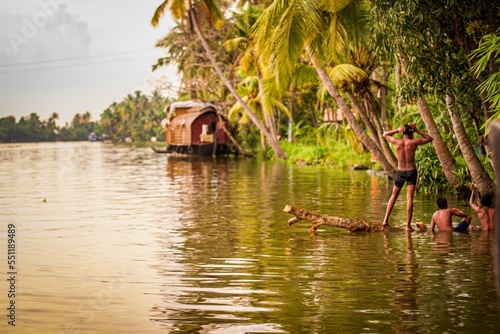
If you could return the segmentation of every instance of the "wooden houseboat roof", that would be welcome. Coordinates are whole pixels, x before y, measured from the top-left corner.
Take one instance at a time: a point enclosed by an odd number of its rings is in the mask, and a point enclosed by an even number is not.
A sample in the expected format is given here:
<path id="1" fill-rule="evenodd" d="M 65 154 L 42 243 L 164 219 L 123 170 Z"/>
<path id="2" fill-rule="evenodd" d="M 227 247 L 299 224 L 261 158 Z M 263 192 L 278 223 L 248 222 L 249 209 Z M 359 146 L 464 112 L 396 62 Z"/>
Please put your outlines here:
<path id="1" fill-rule="evenodd" d="M 211 112 L 216 113 L 216 110 L 214 106 L 202 106 L 204 107 L 199 107 L 191 108 L 183 112 L 178 113 L 171 121 L 171 125 L 180 124 L 184 125 L 189 126 L 200 116 L 208 112 Z"/>

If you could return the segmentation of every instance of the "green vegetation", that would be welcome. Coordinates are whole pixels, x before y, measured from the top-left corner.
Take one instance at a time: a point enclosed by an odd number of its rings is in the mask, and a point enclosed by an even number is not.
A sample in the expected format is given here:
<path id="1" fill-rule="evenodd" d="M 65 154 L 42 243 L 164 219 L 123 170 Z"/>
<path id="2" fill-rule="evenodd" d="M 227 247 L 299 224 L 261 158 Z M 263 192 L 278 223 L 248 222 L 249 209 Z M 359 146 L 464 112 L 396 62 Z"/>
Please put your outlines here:
<path id="1" fill-rule="evenodd" d="M 0 118 L 0 142 L 6 143 L 19 142 L 33 142 L 56 141 L 74 141 L 87 140 L 90 133 L 97 130 L 100 126 L 95 122 L 91 121 L 91 114 L 86 111 L 83 115 L 77 114 L 73 118 L 71 124 L 67 124 L 62 127 L 57 126 L 56 121 L 59 117 L 57 113 L 53 113 L 47 120 L 41 120 L 37 113 L 31 113 L 29 116 L 21 117 L 17 123 L 15 117 L 11 116 Z"/>
<path id="2" fill-rule="evenodd" d="M 333 143 L 327 146 L 316 146 L 300 143 L 294 143 L 282 142 L 281 144 L 285 152 L 287 153 L 289 162 L 292 163 L 318 165 L 327 165 L 340 168 L 349 168 L 356 164 L 363 165 L 369 168 L 374 167 L 372 162 L 370 160 L 370 154 L 366 152 L 361 154 L 356 153 L 351 146 L 339 142 Z"/>

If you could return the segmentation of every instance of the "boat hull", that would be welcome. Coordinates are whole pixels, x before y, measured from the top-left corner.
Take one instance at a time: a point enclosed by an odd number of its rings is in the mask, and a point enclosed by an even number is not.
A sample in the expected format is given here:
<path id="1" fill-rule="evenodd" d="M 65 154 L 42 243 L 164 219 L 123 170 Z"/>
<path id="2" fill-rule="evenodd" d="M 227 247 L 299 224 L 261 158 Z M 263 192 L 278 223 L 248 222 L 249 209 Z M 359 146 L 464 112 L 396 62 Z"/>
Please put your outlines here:
<path id="1" fill-rule="evenodd" d="M 207 144 L 193 145 L 188 146 L 184 145 L 169 145 L 165 148 L 161 148 L 151 147 L 156 153 L 173 154 L 202 155 L 200 156 L 216 155 L 237 154 L 236 146 L 235 148 L 234 145 L 220 144 L 214 149 L 214 143 L 205 143 Z"/>

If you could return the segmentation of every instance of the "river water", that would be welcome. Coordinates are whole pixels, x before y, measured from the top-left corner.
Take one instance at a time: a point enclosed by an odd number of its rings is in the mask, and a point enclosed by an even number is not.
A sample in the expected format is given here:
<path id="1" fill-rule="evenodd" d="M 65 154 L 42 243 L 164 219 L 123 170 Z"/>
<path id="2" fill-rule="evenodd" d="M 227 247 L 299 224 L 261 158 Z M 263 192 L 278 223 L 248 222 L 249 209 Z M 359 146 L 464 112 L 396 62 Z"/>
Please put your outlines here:
<path id="1" fill-rule="evenodd" d="M 6 144 L 0 145 L 0 278 L 0 332 L 33 333 L 395 333 L 496 333 L 500 327 L 500 318 L 493 263 L 493 235 L 486 232 L 452 233 L 391 233 L 352 233 L 332 227 L 321 227 L 314 238 L 308 234 L 309 222 L 300 222 L 290 227 L 286 223 L 291 216 L 281 211 L 287 204 L 332 215 L 361 218 L 371 222 L 381 222 L 391 190 L 391 183 L 363 171 L 338 170 L 327 167 L 299 166 L 241 158 L 187 158 L 158 155 L 149 150 L 87 142 L 81 143 Z M 420 195 L 415 200 L 414 220 L 428 223 L 436 206 L 433 198 Z M 405 196 L 402 192 L 391 217 L 392 225 L 405 227 Z M 7 242 L 15 240 L 15 264 L 9 268 Z M 470 213 L 468 203 L 449 199 L 449 204 Z M 16 236 L 9 235 L 9 226 Z"/>

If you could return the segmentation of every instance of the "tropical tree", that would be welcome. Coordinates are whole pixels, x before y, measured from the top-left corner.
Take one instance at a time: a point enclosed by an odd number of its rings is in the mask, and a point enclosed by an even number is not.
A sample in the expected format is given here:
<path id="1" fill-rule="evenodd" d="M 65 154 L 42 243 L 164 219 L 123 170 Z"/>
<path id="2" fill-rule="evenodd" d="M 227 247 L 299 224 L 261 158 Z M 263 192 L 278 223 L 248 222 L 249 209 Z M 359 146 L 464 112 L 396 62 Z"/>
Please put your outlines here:
<path id="1" fill-rule="evenodd" d="M 487 121 L 488 122 L 495 121 L 500 119 L 500 69 L 497 67 L 500 62 L 500 30 L 497 30 L 495 33 L 489 34 L 483 37 L 477 49 L 472 54 L 476 62 L 472 68 L 473 73 L 476 77 L 480 77 L 489 67 L 491 69 L 484 80 L 478 88 L 481 94 L 485 96 L 485 100 L 490 103 L 490 109 L 493 114 Z"/>
<path id="2" fill-rule="evenodd" d="M 189 26 L 193 28 L 211 63 L 214 69 L 226 87 L 237 101 L 241 104 L 252 121 L 265 136 L 277 158 L 287 158 L 286 154 L 280 146 L 277 137 L 273 136 L 241 98 L 233 84 L 227 79 L 213 55 L 213 52 L 203 34 L 202 29 L 202 23 L 201 19 L 204 18 L 206 23 L 209 27 L 219 28 L 223 25 L 224 21 L 222 12 L 217 5 L 216 1 L 210 0 L 196 0 L 192 1 L 176 0 L 166 0 L 156 10 L 151 21 L 152 26 L 157 26 L 168 6 L 172 15 L 176 21 L 181 21 L 188 20 Z"/>
<path id="3" fill-rule="evenodd" d="M 345 40 L 346 33 L 338 18 L 339 11 L 351 5 L 355 7 L 356 1 L 304 1 L 297 0 L 287 2 L 275 1 L 265 10 L 256 25 L 253 36 L 258 49 L 272 70 L 271 74 L 275 79 L 276 86 L 284 90 L 290 82 L 297 60 L 307 55 L 326 89 L 335 101 L 348 121 L 352 129 L 368 149 L 372 152 L 389 176 L 393 178 L 396 176 L 396 169 L 388 160 L 379 146 L 369 137 L 352 112 L 348 104 L 331 78 L 331 73 L 342 73 L 345 78 L 356 80 L 361 76 L 366 75 L 362 70 L 353 66 L 338 65 L 331 68 L 330 74 L 327 68 L 335 59 L 332 58 L 340 45 L 339 41 Z"/>
<path id="4" fill-rule="evenodd" d="M 217 74 L 212 70 L 212 66 L 209 60 L 206 56 L 205 51 L 197 39 L 193 39 L 191 35 L 186 33 L 182 24 L 178 24 L 167 33 L 155 46 L 166 50 L 166 56 L 158 59 L 157 63 L 153 67 L 153 71 L 167 64 L 173 64 L 177 67 L 178 73 L 182 73 L 181 81 L 178 94 L 181 101 L 186 99 L 208 101 L 225 101 L 229 92 L 227 90 Z M 227 73 L 235 58 L 234 53 L 225 52 L 224 48 L 219 47 L 219 41 L 224 41 L 234 36 L 234 30 L 232 26 L 226 24 L 220 29 L 206 31 L 207 36 L 207 40 L 212 50 L 217 51 L 216 58 L 224 73 Z"/>
<path id="5" fill-rule="evenodd" d="M 500 8 L 498 4 L 493 5 L 489 2 L 483 1 L 474 2 L 413 0 L 409 1 L 396 0 L 392 1 L 372 0 L 378 41 L 384 43 L 390 54 L 401 59 L 407 80 L 402 85 L 402 92 L 409 99 L 418 98 L 418 105 L 423 119 L 434 141 L 436 152 L 450 183 L 456 185 L 456 180 L 452 175 L 455 164 L 439 133 L 425 99 L 427 94 L 432 94 L 446 103 L 458 144 L 468 166 L 473 180 L 483 193 L 492 192 L 494 184 L 472 148 L 475 139 L 470 137 L 464 125 L 475 119 L 482 124 L 490 117 L 491 113 L 484 97 L 477 94 L 477 87 L 481 80 L 474 80 L 470 73 L 473 59 L 469 56 L 485 32 L 490 32 L 498 27 Z M 477 133 L 476 138 L 485 138 L 476 143 L 484 146 L 487 152 L 492 151 L 484 133 Z M 480 119 L 476 117 L 483 115 Z"/>
<path id="6" fill-rule="evenodd" d="M 279 99 L 277 92 L 273 89 L 274 85 L 264 85 L 264 74 L 267 69 L 262 63 L 260 63 L 253 46 L 250 42 L 250 33 L 252 27 L 262 12 L 259 7 L 250 6 L 241 14 L 234 14 L 234 24 L 236 28 L 236 36 L 224 42 L 224 44 L 229 51 L 236 50 L 241 50 L 234 65 L 237 69 L 238 76 L 244 78 L 237 87 L 240 95 L 244 101 L 260 119 L 263 119 L 266 126 L 272 136 L 277 137 L 278 133 L 277 123 L 275 117 L 274 111 L 277 110 L 282 112 L 291 118 L 291 114 L 287 108 Z M 239 113 L 246 113 L 244 108 L 238 101 L 230 110 L 230 114 Z M 261 135 L 263 148 L 265 150 L 265 143 L 263 134 Z M 244 121 L 247 117 L 242 118 Z"/>

